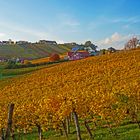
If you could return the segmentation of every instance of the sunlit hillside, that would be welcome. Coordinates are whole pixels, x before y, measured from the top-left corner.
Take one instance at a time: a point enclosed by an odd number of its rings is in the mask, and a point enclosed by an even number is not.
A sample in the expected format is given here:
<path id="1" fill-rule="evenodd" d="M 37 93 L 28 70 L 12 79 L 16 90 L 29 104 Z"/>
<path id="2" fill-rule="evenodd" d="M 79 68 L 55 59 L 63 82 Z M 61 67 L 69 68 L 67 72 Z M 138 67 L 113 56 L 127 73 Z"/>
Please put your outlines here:
<path id="1" fill-rule="evenodd" d="M 30 59 L 35 59 L 39 58 L 46 57 L 50 56 L 52 53 L 56 53 L 61 54 L 68 52 L 71 48 L 71 46 L 60 45 L 56 45 L 40 44 L 27 44 L 19 45 L 16 44 L 12 45 L 1 45 L 0 48 L 0 58 L 14 58 L 12 57 L 17 58 L 15 57 Z"/>
<path id="2" fill-rule="evenodd" d="M 108 54 L 100 56 L 92 57 L 81 60 L 64 63 L 50 68 L 46 68 L 24 76 L 17 78 L 10 84 L 4 87 L 0 92 L 0 129 L 6 128 L 7 109 L 8 103 L 14 103 L 15 107 L 13 119 L 14 125 L 15 128 L 21 130 L 33 130 L 37 125 L 41 126 L 42 130 L 46 131 L 50 128 L 55 129 L 59 129 L 64 126 L 62 126 L 62 122 L 72 113 L 76 113 L 81 120 L 85 120 L 87 119 L 103 127 L 106 122 L 106 127 L 115 127 L 120 125 L 125 120 L 133 121 L 138 122 L 140 110 L 139 98 L 140 92 L 140 49 L 135 50 L 127 51 L 122 51 L 112 54 Z M 108 125 L 109 122 L 112 125 Z"/>

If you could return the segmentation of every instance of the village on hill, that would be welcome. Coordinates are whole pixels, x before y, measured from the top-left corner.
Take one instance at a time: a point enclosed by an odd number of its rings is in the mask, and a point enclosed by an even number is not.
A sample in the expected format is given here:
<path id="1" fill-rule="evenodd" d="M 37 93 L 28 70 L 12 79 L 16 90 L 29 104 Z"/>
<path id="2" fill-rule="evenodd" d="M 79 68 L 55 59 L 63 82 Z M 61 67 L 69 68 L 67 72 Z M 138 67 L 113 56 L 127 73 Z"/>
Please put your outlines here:
<path id="1" fill-rule="evenodd" d="M 140 140 L 140 0 L 0 0 L 0 140 Z"/>
<path id="2" fill-rule="evenodd" d="M 55 41 L 45 40 L 40 40 L 37 42 L 19 41 L 15 41 L 15 42 L 10 39 L 7 41 L 0 41 L 0 48 L 5 49 L 6 47 L 4 46 L 10 46 L 11 48 L 17 45 L 25 49 L 25 50 L 29 48 L 30 48 L 31 44 L 34 49 L 35 47 L 33 46 L 37 45 L 41 48 L 39 45 L 42 45 L 46 47 L 46 50 L 50 46 L 54 49 L 48 56 L 46 55 L 45 57 L 45 53 L 44 51 L 44 56 L 42 56 L 42 58 L 46 57 L 50 57 L 55 54 L 63 56 L 62 58 L 61 56 L 61 60 L 77 60 L 92 56 L 102 55 L 108 53 L 106 54 L 113 53 L 119 51 L 112 47 L 108 47 L 108 49 L 103 49 L 99 50 L 97 45 L 94 44 L 90 41 L 86 41 L 85 44 L 78 44 L 74 42 L 70 43 L 59 44 Z M 23 64 L 28 61 L 32 60 L 34 59 L 29 57 L 27 58 L 23 58 L 22 56 L 16 57 L 8 57 L 8 58 L 0 56 L 0 62 L 11 62 L 11 61 L 15 63 L 19 63 Z M 133 49 L 136 48 L 140 47 L 140 40 L 139 40 L 135 37 L 134 37 L 131 39 L 125 44 L 124 49 L 125 50 Z M 58 46 L 62 47 L 66 49 L 64 52 L 64 53 L 57 52 L 55 49 L 57 49 Z M 38 57 L 37 59 L 39 59 Z"/>

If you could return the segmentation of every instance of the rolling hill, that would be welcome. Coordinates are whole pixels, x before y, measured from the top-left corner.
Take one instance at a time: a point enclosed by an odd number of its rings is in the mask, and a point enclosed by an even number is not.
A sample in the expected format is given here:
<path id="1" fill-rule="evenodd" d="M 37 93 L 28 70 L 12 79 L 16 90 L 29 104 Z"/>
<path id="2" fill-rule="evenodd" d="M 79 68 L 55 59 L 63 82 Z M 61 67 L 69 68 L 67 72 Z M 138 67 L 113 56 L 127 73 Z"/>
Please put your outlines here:
<path id="1" fill-rule="evenodd" d="M 133 122 L 135 126 L 134 130 L 130 128 L 131 132 L 134 137 L 139 136 L 139 122 L 140 106 L 139 102 L 140 86 L 140 49 L 135 50 L 118 52 L 113 54 L 108 54 L 70 62 L 63 63 L 56 66 L 39 70 L 30 74 L 15 78 L 11 83 L 4 83 L 5 85 L 0 91 L 0 119 L 2 120 L 0 124 L 0 129 L 6 128 L 7 108 L 9 103 L 15 103 L 14 117 L 13 115 L 14 126 L 21 131 L 25 129 L 29 131 L 33 131 L 35 127 L 40 126 L 42 130 L 46 131 L 46 134 L 50 130 L 58 130 L 63 129 L 63 124 L 68 117 L 72 114 L 79 118 L 79 124 L 75 124 L 83 127 L 80 128 L 82 129 L 81 134 L 83 139 L 84 135 L 83 134 L 87 133 L 86 128 L 84 124 L 87 120 L 91 122 L 90 128 L 93 124 L 97 124 L 91 131 L 93 134 L 98 133 L 94 138 L 102 139 L 102 136 L 106 137 L 106 139 L 111 139 L 116 138 L 113 136 L 114 132 L 110 133 L 99 134 L 100 129 L 107 128 L 111 131 L 117 128 L 120 128 L 117 132 L 118 139 L 128 139 L 128 137 L 126 138 L 126 134 L 130 134 L 130 131 L 125 130 L 121 130 L 121 126 L 127 121 L 126 123 Z M 87 134 L 85 139 L 89 139 Z M 71 133 L 72 136 L 75 133 Z M 61 136 L 58 138 L 61 139 Z M 85 127 L 85 129 L 81 128 Z"/>
<path id="2" fill-rule="evenodd" d="M 51 55 L 52 53 L 56 53 L 61 54 L 68 52 L 72 46 L 62 45 L 54 45 L 42 44 L 38 44 L 34 43 L 35 44 L 16 45 L 18 44 L 10 45 L 1 45 L 0 48 L 0 58 L 11 58 L 16 57 L 25 58 L 29 58 L 33 59 L 47 57 Z"/>

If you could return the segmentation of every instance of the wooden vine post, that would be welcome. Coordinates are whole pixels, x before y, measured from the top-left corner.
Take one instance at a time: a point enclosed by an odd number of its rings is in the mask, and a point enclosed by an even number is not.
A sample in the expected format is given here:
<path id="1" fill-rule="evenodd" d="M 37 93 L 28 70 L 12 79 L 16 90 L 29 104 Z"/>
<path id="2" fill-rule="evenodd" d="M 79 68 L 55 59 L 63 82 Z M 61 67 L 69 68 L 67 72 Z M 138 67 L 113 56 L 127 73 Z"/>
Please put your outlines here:
<path id="1" fill-rule="evenodd" d="M 10 134 L 12 131 L 12 124 L 13 120 L 12 122 L 14 108 L 14 104 L 12 102 L 9 106 L 8 116 L 7 123 L 7 127 L 5 136 L 5 140 L 9 140 L 10 138 Z"/>
<path id="2" fill-rule="evenodd" d="M 82 140 L 81 135 L 79 123 L 78 118 L 78 116 L 75 110 L 73 108 L 73 113 L 75 125 L 77 134 L 77 140 Z"/>

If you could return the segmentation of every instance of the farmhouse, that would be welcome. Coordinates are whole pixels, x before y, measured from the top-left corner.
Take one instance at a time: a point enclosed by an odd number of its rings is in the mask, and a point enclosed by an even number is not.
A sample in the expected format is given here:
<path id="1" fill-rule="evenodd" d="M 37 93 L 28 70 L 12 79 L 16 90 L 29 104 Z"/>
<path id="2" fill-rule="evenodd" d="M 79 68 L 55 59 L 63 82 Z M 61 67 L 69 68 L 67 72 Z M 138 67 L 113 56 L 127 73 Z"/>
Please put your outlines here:
<path id="1" fill-rule="evenodd" d="M 68 59 L 71 60 L 78 60 L 84 58 L 91 56 L 90 55 L 88 51 L 75 51 L 73 52 L 68 52 Z"/>

